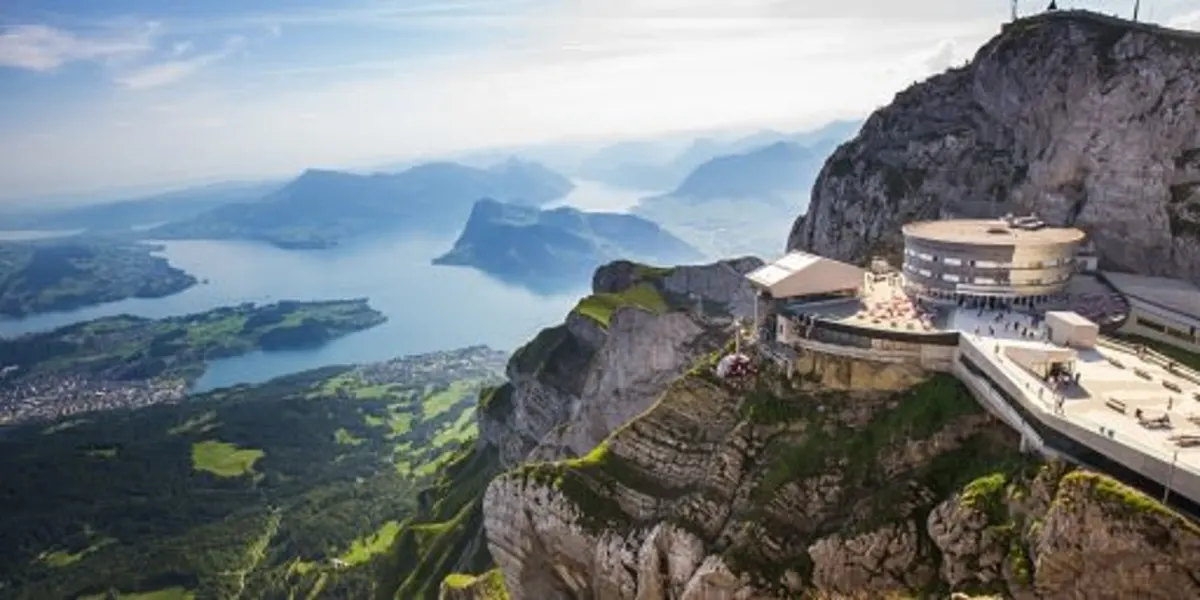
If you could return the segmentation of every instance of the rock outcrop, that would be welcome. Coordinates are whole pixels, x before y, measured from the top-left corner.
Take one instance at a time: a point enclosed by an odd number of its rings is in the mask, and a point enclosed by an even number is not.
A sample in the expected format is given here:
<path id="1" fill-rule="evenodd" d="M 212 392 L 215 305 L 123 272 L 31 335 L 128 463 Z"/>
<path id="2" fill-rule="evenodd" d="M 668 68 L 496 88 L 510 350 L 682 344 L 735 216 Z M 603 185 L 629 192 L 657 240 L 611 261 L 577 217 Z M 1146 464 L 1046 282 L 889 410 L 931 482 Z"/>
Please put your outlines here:
<path id="1" fill-rule="evenodd" d="M 1094 242 L 1103 268 L 1200 281 L 1200 34 L 1169 30 L 1079 11 L 1065 11 L 1015 21 L 981 49 L 970 64 L 933 77 L 898 94 L 892 104 L 873 113 L 854 140 L 842 145 L 827 161 L 814 187 L 807 214 L 796 221 L 787 245 L 846 260 L 860 261 L 874 254 L 896 256 L 901 246 L 900 226 L 913 220 L 956 217 L 988 217 L 1035 212 L 1049 223 L 1081 227 Z"/>
<path id="2" fill-rule="evenodd" d="M 585 454 L 621 425 L 648 408 L 669 382 L 727 339 L 732 317 L 749 315 L 753 308 L 753 293 L 742 275 L 763 264 L 759 259 L 746 258 L 703 265 L 658 269 L 620 260 L 599 269 L 594 276 L 593 295 L 583 299 L 562 325 L 546 329 L 514 354 L 507 367 L 509 383 L 484 397 L 480 418 L 481 443 L 499 448 L 502 465 L 514 466 L 531 459 L 551 459 Z"/>
<path id="3" fill-rule="evenodd" d="M 897 377 L 880 377 L 887 389 L 832 392 L 799 377 L 795 383 L 769 370 L 754 388 L 732 388 L 703 367 L 674 381 L 652 408 L 617 431 L 586 456 L 555 463 L 527 464 L 494 480 L 485 495 L 485 523 L 491 552 L 513 598 L 546 600 L 590 598 L 644 600 L 672 598 L 691 600 L 821 597 L 946 597 L 952 592 L 993 593 L 1016 598 L 1188 598 L 1200 596 L 1200 528 L 1107 477 L 1021 456 L 1015 434 L 983 412 L 954 379 L 938 375 L 903 392 L 889 391 Z"/>

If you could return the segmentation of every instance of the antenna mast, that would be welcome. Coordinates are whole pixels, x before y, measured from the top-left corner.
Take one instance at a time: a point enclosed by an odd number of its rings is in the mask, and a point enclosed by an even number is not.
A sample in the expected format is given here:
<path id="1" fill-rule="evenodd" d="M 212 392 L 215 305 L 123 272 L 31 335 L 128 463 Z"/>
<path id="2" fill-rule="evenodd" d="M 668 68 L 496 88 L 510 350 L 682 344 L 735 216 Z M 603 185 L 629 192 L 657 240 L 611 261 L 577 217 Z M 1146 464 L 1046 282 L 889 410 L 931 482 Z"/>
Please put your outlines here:
<path id="1" fill-rule="evenodd" d="M 1133 21 L 1138 21 L 1139 12 L 1140 6 L 1140 0 L 1135 0 L 1135 4 L 1133 14 Z"/>
<path id="2" fill-rule="evenodd" d="M 1018 19 L 1018 0 L 1012 0 L 1011 5 L 1011 17 L 1014 22 Z"/>

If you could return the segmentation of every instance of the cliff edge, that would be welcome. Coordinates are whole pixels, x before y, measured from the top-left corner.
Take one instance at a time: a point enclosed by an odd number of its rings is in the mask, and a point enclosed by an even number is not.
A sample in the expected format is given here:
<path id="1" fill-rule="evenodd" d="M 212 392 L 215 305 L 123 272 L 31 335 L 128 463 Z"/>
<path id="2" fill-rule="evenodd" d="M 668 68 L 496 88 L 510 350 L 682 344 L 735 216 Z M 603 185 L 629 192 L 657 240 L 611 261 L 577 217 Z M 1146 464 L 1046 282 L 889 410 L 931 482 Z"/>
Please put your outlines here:
<path id="1" fill-rule="evenodd" d="M 1080 226 L 1094 242 L 1103 268 L 1200 281 L 1200 34 L 1165 29 L 1082 11 L 1062 11 L 1014 21 L 978 51 L 971 63 L 923 81 L 898 94 L 892 104 L 873 113 L 855 138 L 832 153 L 814 185 L 808 213 L 796 220 L 787 245 L 844 260 L 860 261 L 874 254 L 897 256 L 902 244 L 899 226 L 913 220 L 1036 212 L 1050 224 Z"/>
<path id="2" fill-rule="evenodd" d="M 848 361 L 853 365 L 826 364 L 794 381 L 766 371 L 752 389 L 733 388 L 712 375 L 710 361 L 672 383 L 654 406 L 581 459 L 525 465 L 494 480 L 486 491 L 484 517 L 489 547 L 513 599 L 598 599 L 944 598 L 953 593 L 989 593 L 1014 598 L 1190 598 L 1200 596 L 1200 528 L 1144 496 L 1104 476 L 1021 455 L 1015 434 L 985 413 L 956 380 L 942 374 L 926 379 L 899 366 Z M 832 392 L 819 382 L 825 368 L 841 373 L 856 391 Z"/>
<path id="3" fill-rule="evenodd" d="M 756 258 L 742 258 L 703 265 L 656 268 L 621 260 L 599 268 L 593 279 L 593 293 L 580 301 L 560 326 L 548 328 L 515 352 L 507 367 L 508 383 L 482 399 L 480 413 L 480 443 L 499 448 L 501 463 L 511 467 L 533 459 L 547 460 L 586 454 L 618 427 L 648 408 L 669 382 L 687 370 L 700 357 L 716 349 L 727 337 L 734 317 L 752 313 L 754 295 L 743 275 L 764 263 Z"/>

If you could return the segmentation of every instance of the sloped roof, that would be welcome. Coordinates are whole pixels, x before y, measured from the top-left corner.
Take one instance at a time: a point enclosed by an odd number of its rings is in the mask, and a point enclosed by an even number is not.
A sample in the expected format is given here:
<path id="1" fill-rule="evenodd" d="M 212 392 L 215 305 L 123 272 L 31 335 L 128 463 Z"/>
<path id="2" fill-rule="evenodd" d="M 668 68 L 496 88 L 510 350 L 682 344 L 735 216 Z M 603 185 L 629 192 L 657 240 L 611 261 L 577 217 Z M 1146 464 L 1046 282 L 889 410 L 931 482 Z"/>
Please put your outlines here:
<path id="1" fill-rule="evenodd" d="M 793 251 L 775 261 L 749 273 L 746 277 L 754 284 L 769 291 L 774 297 L 787 297 L 816 294 L 854 288 L 861 286 L 865 271 L 856 266 L 801 251 Z"/>

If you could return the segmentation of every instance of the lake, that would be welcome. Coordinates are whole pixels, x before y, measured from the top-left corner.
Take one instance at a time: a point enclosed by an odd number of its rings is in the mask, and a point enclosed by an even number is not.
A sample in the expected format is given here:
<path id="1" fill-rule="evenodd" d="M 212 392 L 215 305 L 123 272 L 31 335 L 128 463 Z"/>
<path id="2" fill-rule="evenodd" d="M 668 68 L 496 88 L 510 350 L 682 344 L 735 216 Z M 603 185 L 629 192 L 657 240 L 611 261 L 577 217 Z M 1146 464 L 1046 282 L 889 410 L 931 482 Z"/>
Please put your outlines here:
<path id="1" fill-rule="evenodd" d="M 510 351 L 532 338 L 540 329 L 560 323 L 587 288 L 544 296 L 496 280 L 469 268 L 432 266 L 430 261 L 451 247 L 454 239 L 423 239 L 409 236 L 342 245 L 329 250 L 307 251 L 284 250 L 260 243 L 228 241 L 159 241 L 165 248 L 161 256 L 204 282 L 176 295 L 158 299 L 130 299 L 67 312 L 41 314 L 22 319 L 0 319 L 0 336 L 7 337 L 51 329 L 76 322 L 120 314 L 157 318 L 193 313 L 242 302 L 268 303 L 280 300 L 319 300 L 365 297 L 390 320 L 382 325 L 335 340 L 319 348 L 299 351 L 263 352 L 213 361 L 194 387 L 196 393 L 243 383 L 254 383 L 320 366 L 378 361 L 404 355 L 482 344 Z M 564 202 L 585 210 L 626 210 L 635 194 L 584 182 Z"/>

